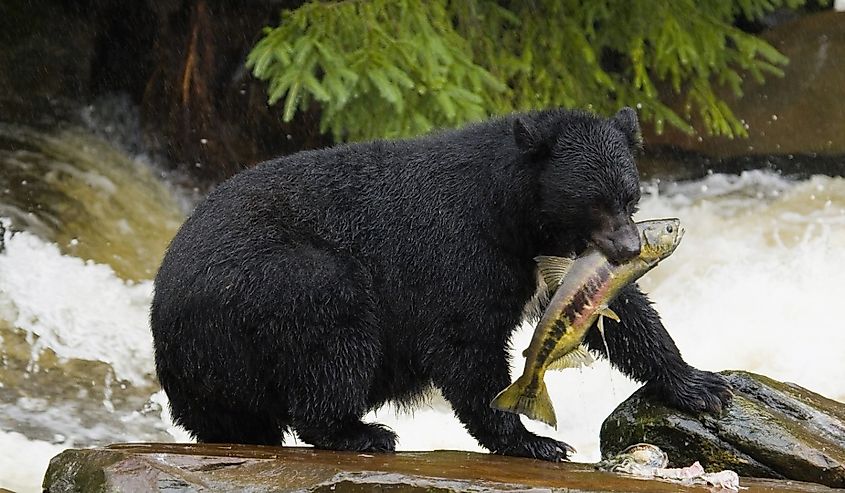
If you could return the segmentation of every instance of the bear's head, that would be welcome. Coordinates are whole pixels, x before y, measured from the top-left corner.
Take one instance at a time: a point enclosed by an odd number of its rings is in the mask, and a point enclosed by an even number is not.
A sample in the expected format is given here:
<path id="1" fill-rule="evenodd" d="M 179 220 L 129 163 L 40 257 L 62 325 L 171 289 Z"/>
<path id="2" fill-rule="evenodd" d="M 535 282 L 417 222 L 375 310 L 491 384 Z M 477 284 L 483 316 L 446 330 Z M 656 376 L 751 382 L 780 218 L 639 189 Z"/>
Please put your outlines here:
<path id="1" fill-rule="evenodd" d="M 558 246 L 576 253 L 590 242 L 596 245 L 613 261 L 621 262 L 639 254 L 640 242 L 638 231 L 632 220 L 640 195 L 639 176 L 634 159 L 634 153 L 640 146 L 640 130 L 636 113 L 630 108 L 624 108 L 611 118 L 601 118 L 585 113 L 558 110 L 525 115 L 514 119 L 513 128 L 515 141 L 527 160 L 541 166 L 539 191 L 541 224 L 556 241 Z"/>

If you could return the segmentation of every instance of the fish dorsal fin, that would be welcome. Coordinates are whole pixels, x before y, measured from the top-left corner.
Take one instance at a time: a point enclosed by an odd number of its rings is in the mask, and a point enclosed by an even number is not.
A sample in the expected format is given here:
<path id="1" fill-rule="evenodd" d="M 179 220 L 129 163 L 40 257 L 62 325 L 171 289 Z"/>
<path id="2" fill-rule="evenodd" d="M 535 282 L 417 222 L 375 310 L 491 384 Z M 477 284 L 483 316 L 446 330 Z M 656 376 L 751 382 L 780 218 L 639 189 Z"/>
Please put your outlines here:
<path id="1" fill-rule="evenodd" d="M 589 351 L 587 347 L 582 344 L 570 351 L 551 361 L 547 368 L 550 370 L 561 370 L 569 368 L 578 368 L 582 366 L 589 366 L 596 360 Z"/>
<path id="2" fill-rule="evenodd" d="M 539 256 L 534 258 L 538 265 L 538 269 L 540 274 L 547 285 L 550 291 L 556 290 L 571 267 L 574 262 L 571 258 L 551 256 Z"/>

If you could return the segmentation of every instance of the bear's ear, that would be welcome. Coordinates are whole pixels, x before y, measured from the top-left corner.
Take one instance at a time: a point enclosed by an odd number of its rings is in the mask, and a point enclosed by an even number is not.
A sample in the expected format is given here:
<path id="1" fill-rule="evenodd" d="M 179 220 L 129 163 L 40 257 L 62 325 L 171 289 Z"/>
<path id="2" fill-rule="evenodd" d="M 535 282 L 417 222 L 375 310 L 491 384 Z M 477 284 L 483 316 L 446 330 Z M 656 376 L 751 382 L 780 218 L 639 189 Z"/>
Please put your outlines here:
<path id="1" fill-rule="evenodd" d="M 642 148 L 642 137 L 636 112 L 631 107 L 623 107 L 611 120 L 613 125 L 624 134 L 630 148 Z"/>
<path id="2" fill-rule="evenodd" d="M 549 152 L 548 144 L 542 136 L 536 124 L 532 121 L 523 117 L 518 117 L 514 120 L 513 127 L 513 132 L 515 141 L 519 149 L 532 157 L 536 158 L 545 156 Z"/>

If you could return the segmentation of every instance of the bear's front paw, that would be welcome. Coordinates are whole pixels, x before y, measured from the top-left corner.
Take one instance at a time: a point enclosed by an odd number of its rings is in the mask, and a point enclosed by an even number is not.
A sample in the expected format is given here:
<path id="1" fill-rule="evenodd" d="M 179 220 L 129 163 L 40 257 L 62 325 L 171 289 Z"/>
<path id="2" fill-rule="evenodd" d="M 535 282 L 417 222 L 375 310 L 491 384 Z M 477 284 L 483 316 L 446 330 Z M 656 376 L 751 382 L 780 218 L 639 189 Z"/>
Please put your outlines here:
<path id="1" fill-rule="evenodd" d="M 650 383 L 649 385 L 665 403 L 680 410 L 697 413 L 706 412 L 718 414 L 729 404 L 733 396 L 731 385 L 725 378 L 718 374 L 711 372 L 699 370 L 689 366 L 687 371 L 679 375 L 674 376 L 671 380 Z"/>
<path id="2" fill-rule="evenodd" d="M 553 462 L 557 462 L 568 460 L 568 455 L 576 452 L 574 448 L 563 442 L 546 437 L 538 436 L 526 431 L 521 437 L 513 440 L 503 446 L 496 448 L 493 452 L 498 454 L 519 457 L 524 457 L 540 459 Z"/>

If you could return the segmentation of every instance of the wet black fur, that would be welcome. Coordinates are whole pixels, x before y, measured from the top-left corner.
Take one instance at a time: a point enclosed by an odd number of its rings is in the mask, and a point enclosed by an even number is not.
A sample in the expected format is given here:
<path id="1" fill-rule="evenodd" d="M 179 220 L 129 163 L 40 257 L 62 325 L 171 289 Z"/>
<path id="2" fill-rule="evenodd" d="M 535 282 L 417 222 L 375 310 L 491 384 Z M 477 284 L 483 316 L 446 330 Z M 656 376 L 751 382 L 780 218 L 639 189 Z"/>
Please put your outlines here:
<path id="1" fill-rule="evenodd" d="M 280 444 L 285 430 L 294 429 L 303 440 L 321 448 L 380 451 L 393 451 L 396 437 L 388 428 L 359 421 L 367 411 L 387 401 L 410 402 L 432 383 L 441 390 L 466 428 L 483 446 L 497 453 L 554 460 L 566 458 L 565 444 L 527 432 L 516 415 L 491 409 L 489 403 L 511 380 L 508 367 L 509 339 L 536 287 L 535 255 L 562 255 L 583 249 L 589 235 L 606 215 L 629 215 L 631 204 L 639 198 L 639 181 L 632 155 L 639 131 L 633 111 L 625 109 L 611 120 L 559 109 L 507 117 L 417 139 L 346 145 L 274 159 L 224 182 L 201 203 L 174 238 L 156 279 L 151 317 L 159 379 L 170 400 L 174 418 L 200 441 Z M 645 296 L 632 286 L 613 306 L 624 326 L 607 322 L 611 361 L 675 405 L 687 409 L 718 409 L 728 395 L 725 381 L 686 365 Z M 590 346 L 603 352 L 603 344 L 591 333 Z"/>

